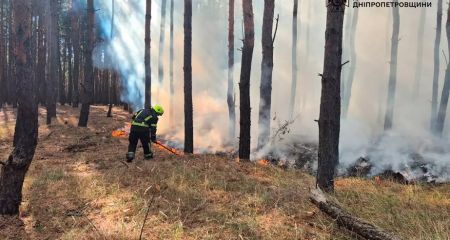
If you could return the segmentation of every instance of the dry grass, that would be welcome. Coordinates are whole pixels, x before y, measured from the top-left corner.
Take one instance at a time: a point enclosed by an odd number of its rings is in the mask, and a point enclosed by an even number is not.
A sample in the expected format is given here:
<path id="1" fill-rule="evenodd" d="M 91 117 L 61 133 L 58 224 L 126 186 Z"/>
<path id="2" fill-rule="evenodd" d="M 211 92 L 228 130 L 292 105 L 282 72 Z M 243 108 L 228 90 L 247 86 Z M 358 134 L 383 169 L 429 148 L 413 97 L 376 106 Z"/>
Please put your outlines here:
<path id="1" fill-rule="evenodd" d="M 91 128 L 85 129 L 75 128 L 77 112 L 67 107 L 60 107 L 58 123 L 48 127 L 42 124 L 40 130 L 40 140 L 37 152 L 24 185 L 24 196 L 20 218 L 0 218 L 0 239 L 138 239 L 149 201 L 153 198 L 143 235 L 145 239 L 353 239 L 345 232 L 340 230 L 308 201 L 309 188 L 313 185 L 313 177 L 299 171 L 282 169 L 250 163 L 239 163 L 226 157 L 213 155 L 176 156 L 156 147 L 154 161 L 143 161 L 139 150 L 137 161 L 127 166 L 121 162 L 126 151 L 127 140 L 110 138 L 111 131 L 120 127 L 129 116 L 116 108 L 113 119 L 106 118 L 106 108 L 94 107 L 90 117 Z M 433 188 L 422 186 L 379 186 L 363 180 L 344 179 L 338 182 L 338 198 L 353 212 L 388 229 L 400 232 L 406 238 L 435 239 L 449 235 L 443 208 L 448 212 L 449 205 L 448 186 Z M 11 148 L 6 140 L 0 143 L 1 150 L 0 158 L 4 159 Z M 409 207 L 407 214 L 401 214 L 400 209 Z M 403 221 L 392 226 L 398 217 Z M 411 232 L 415 225 L 417 232 Z"/>

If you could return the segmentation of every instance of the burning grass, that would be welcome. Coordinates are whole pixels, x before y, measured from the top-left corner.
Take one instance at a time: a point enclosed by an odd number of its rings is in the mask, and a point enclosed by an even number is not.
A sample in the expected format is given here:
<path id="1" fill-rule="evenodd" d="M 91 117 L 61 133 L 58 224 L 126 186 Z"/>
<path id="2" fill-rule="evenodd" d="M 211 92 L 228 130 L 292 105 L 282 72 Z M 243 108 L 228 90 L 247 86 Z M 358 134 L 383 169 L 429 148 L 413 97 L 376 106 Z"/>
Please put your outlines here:
<path id="1" fill-rule="evenodd" d="M 69 108 L 59 107 L 62 121 L 49 127 L 41 125 L 39 147 L 24 186 L 24 201 L 22 205 L 20 218 L 0 218 L 0 239 L 16 238 L 23 239 L 26 235 L 31 239 L 138 239 L 148 204 L 153 199 L 143 234 L 145 239 L 353 239 L 347 233 L 337 228 L 332 221 L 318 211 L 308 200 L 309 189 L 314 183 L 313 177 L 300 171 L 275 167 L 264 160 L 257 163 L 235 162 L 232 157 L 206 154 L 200 155 L 176 155 L 161 147 L 154 145 L 155 161 L 143 161 L 142 150 L 138 150 L 136 162 L 126 165 L 120 162 L 125 157 L 127 138 L 112 138 L 111 132 L 122 127 L 128 117 L 127 113 L 115 109 L 113 119 L 105 118 L 107 108 L 94 107 L 90 116 L 93 126 L 88 129 L 75 128 L 69 120 L 78 113 Z M 337 182 L 338 199 L 355 214 L 388 229 L 399 233 L 406 239 L 447 239 L 450 233 L 445 215 L 449 213 L 449 185 L 437 187 L 399 185 L 384 181 L 375 182 L 355 179 L 342 179 Z M 9 151 L 4 142 L 1 147 Z M 412 232 L 415 227 L 421 234 Z"/>

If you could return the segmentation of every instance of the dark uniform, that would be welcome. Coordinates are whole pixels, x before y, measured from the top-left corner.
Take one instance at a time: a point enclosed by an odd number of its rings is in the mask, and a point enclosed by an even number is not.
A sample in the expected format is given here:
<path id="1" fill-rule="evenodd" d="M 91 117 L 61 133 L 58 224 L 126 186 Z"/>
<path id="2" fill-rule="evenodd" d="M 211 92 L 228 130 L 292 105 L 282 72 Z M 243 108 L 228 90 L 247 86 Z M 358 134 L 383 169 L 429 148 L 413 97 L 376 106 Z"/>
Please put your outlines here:
<path id="1" fill-rule="evenodd" d="M 144 155 L 147 160 L 153 157 L 153 154 L 151 150 L 150 140 L 154 142 L 156 141 L 156 133 L 157 129 L 158 115 L 152 107 L 151 109 L 142 109 L 137 112 L 133 115 L 129 137 L 129 144 L 127 158 L 128 161 L 133 161 L 134 157 L 139 139 L 140 140 L 144 150 Z"/>

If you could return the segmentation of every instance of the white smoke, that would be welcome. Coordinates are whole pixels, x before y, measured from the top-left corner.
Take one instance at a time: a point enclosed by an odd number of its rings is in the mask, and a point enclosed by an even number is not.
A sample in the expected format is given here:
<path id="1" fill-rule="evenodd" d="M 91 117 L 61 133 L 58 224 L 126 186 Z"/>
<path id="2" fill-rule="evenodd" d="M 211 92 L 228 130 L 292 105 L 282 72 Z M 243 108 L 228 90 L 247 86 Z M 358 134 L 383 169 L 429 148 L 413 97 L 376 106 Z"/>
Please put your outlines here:
<path id="1" fill-rule="evenodd" d="M 431 91 L 433 49 L 436 7 L 434 3 L 427 11 L 424 39 L 424 64 L 419 98 L 412 99 L 416 53 L 419 9 L 400 8 L 401 21 L 398 66 L 398 80 L 393 131 L 382 135 L 387 86 L 389 61 L 391 26 L 391 8 L 360 8 L 356 37 L 357 64 L 348 118 L 342 121 L 341 138 L 341 166 L 349 166 L 360 157 L 369 155 L 375 165 L 374 172 L 388 168 L 399 169 L 411 163 L 408 156 L 413 153 L 420 154 L 428 163 L 433 172 L 447 179 L 450 154 L 444 147 L 449 145 L 448 139 L 436 139 L 428 134 Z M 228 10 L 227 1 L 194 1 L 193 16 L 193 62 L 194 124 L 194 143 L 197 152 L 223 150 L 228 144 L 228 112 L 226 103 Z M 295 114 L 298 118 L 290 127 L 290 133 L 281 141 L 267 148 L 262 152 L 277 152 L 281 156 L 288 158 L 287 145 L 299 142 L 317 142 L 318 126 L 314 120 L 318 119 L 320 102 L 320 79 L 317 74 L 323 71 L 323 53 L 326 13 L 324 1 L 300 1 L 299 16 L 299 78 Z M 114 67 L 119 71 L 125 88 L 121 99 L 137 108 L 143 106 L 144 90 L 144 35 L 145 1 L 115 0 L 114 38 L 96 46 L 96 52 L 101 53 L 103 46 Z M 175 0 L 175 51 L 174 74 L 175 96 L 169 95 L 169 59 L 168 54 L 169 32 L 166 27 L 164 66 L 166 74 L 162 85 L 157 82 L 159 25 L 161 14 L 160 1 L 152 1 L 151 49 L 152 83 L 152 102 L 162 104 L 170 112 L 170 100 L 174 102 L 174 115 L 172 119 L 166 114 L 159 125 L 160 132 L 175 142 L 182 143 L 184 138 L 183 121 L 184 117 L 183 86 L 183 1 Z M 279 14 L 280 20 L 274 48 L 272 115 L 278 117 L 271 123 L 275 132 L 279 122 L 286 121 L 289 115 L 288 107 L 291 78 L 292 1 L 276 1 L 275 14 Z M 254 5 L 255 27 L 255 44 L 251 83 L 252 119 L 252 145 L 256 146 L 258 129 L 259 85 L 261 74 L 261 36 L 263 1 L 255 0 Z M 236 47 L 234 76 L 237 103 L 239 107 L 239 80 L 242 39 L 242 10 L 240 1 L 236 1 L 235 16 L 235 43 Z M 95 0 L 99 27 L 109 37 L 111 13 L 111 0 Z M 445 66 L 444 61 L 441 65 L 441 84 Z M 447 44 L 444 33 L 441 44 Z M 170 12 L 167 8 L 167 25 Z M 448 137 L 448 129 L 444 135 Z"/>

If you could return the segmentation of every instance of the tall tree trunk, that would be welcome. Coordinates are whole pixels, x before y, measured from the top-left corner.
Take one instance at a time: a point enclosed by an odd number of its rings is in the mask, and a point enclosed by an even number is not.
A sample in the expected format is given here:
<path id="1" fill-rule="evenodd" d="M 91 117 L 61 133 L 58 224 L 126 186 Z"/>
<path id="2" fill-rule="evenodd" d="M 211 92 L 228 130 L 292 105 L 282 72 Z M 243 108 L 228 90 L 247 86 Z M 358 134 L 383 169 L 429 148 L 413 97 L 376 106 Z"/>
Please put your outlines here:
<path id="1" fill-rule="evenodd" d="M 322 87 L 320 107 L 319 128 L 319 142 L 318 159 L 317 182 L 318 187 L 325 191 L 330 192 L 334 191 L 334 180 L 335 170 L 339 161 L 339 145 L 340 123 L 341 106 L 340 89 L 341 84 L 342 56 L 343 23 L 345 11 L 345 0 L 338 0 L 327 6 L 327 17 L 325 39 L 325 45 L 324 68 L 322 78 Z"/>
<path id="2" fill-rule="evenodd" d="M 229 116 L 229 140 L 234 143 L 235 139 L 235 132 L 236 120 L 235 103 L 234 80 L 234 45 L 235 47 L 234 38 L 234 30 L 235 14 L 234 10 L 235 6 L 235 0 L 229 0 L 228 36 L 228 81 L 227 96 L 227 100 Z"/>
<path id="3" fill-rule="evenodd" d="M 0 178 L 0 214 L 14 215 L 19 213 L 19 207 L 22 200 L 22 188 L 25 176 L 28 169 L 34 156 L 37 143 L 38 131 L 38 108 L 36 98 L 36 89 L 35 84 L 32 80 L 32 63 L 33 59 L 31 55 L 31 6 L 30 1 L 24 0 L 14 0 L 12 4 L 14 13 L 15 23 L 13 31 L 16 38 L 14 48 L 17 78 L 19 87 L 18 92 L 18 98 L 19 104 L 16 123 L 14 139 L 14 149 L 6 162 L 2 164 Z"/>
<path id="4" fill-rule="evenodd" d="M 108 107 L 107 117 L 112 117 L 112 112 L 113 102 L 115 102 L 115 93 L 116 89 L 115 78 L 116 75 L 115 70 L 112 70 L 110 74 L 110 80 L 109 99 L 109 109 Z M 111 18 L 110 35 L 110 41 L 112 41 L 114 36 L 115 13 L 115 0 L 111 0 L 112 8 L 111 12 L 112 12 Z M 116 63 L 111 63 L 114 64 Z"/>
<path id="5" fill-rule="evenodd" d="M 419 97 L 421 81 L 423 69 L 423 61 L 424 39 L 424 34 L 426 18 L 426 9 L 425 7 L 421 9 L 417 39 L 418 46 L 417 47 L 416 62 L 415 81 L 414 85 L 413 94 L 412 95 L 413 99 L 417 99 Z"/>
<path id="6" fill-rule="evenodd" d="M 67 100 L 68 104 L 72 104 L 73 100 L 73 74 L 72 55 L 73 51 L 72 50 L 72 46 L 70 34 L 70 31 L 66 31 L 66 39 L 65 37 L 67 56 L 67 63 L 68 83 L 68 93 Z"/>
<path id="7" fill-rule="evenodd" d="M 159 51 L 158 62 L 159 60 L 158 69 L 158 73 L 159 83 L 162 83 L 164 79 L 164 65 L 163 56 L 164 48 L 165 32 L 165 28 L 166 10 L 167 0 L 162 0 L 161 5 L 161 13 L 160 32 L 159 47 Z"/>
<path id="8" fill-rule="evenodd" d="M 72 106 L 77 108 L 79 105 L 79 100 L 80 66 L 81 55 L 80 38 L 80 32 L 79 15 L 74 5 L 78 5 L 80 0 L 73 0 L 71 12 L 71 20 L 72 40 L 74 60 L 73 73 L 73 97 Z"/>
<path id="9" fill-rule="evenodd" d="M 66 87 L 65 80 L 65 74 L 62 66 L 64 62 L 61 55 L 61 49 L 63 48 L 61 43 L 60 24 L 59 17 L 62 6 L 61 7 L 61 2 L 60 0 L 56 0 L 55 5 L 52 10 L 52 16 L 55 15 L 54 23 L 55 33 L 55 46 L 57 63 L 58 77 L 58 100 L 61 105 L 65 105 L 66 101 L 66 95 L 65 91 Z"/>
<path id="10" fill-rule="evenodd" d="M 445 79 L 441 97 L 439 109 L 437 119 L 436 125 L 436 129 L 435 133 L 439 136 L 442 136 L 444 128 L 449 97 L 450 91 L 450 65 L 448 62 L 447 64 L 447 68 L 445 74 Z M 446 32 L 448 44 L 448 50 L 450 53 L 450 4 L 447 11 L 447 13 Z"/>
<path id="11" fill-rule="evenodd" d="M 268 142 L 270 135 L 271 107 L 272 87 L 273 61 L 273 51 L 274 47 L 273 44 L 274 39 L 272 38 L 273 32 L 274 12 L 275 4 L 275 0 L 264 0 L 264 10 L 262 32 L 262 54 L 261 73 L 260 94 L 259 117 L 259 124 L 258 149 L 260 149 L 265 146 Z"/>
<path id="12" fill-rule="evenodd" d="M 430 121 L 430 125 L 431 131 L 435 133 L 437 113 L 438 96 L 439 80 L 439 75 L 440 53 L 441 30 L 442 26 L 442 0 L 438 0 L 437 15 L 437 19 L 436 36 L 434 46 L 434 70 L 433 74 L 432 97 L 432 105 Z"/>
<path id="13" fill-rule="evenodd" d="M 8 78 L 9 82 L 8 87 L 9 87 L 8 91 L 8 95 L 9 97 L 8 102 L 13 105 L 13 109 L 17 107 L 17 85 L 16 80 L 17 82 L 15 70 L 16 71 L 14 52 L 14 48 L 15 42 L 14 35 L 12 34 L 14 27 L 14 22 L 15 20 L 13 16 L 13 0 L 10 0 L 9 3 L 10 8 L 9 15 L 9 23 L 8 21 L 9 27 L 8 25 L 9 31 L 9 47 L 8 52 L 9 60 L 8 67 L 9 65 L 8 72 Z"/>
<path id="14" fill-rule="evenodd" d="M 46 18 L 45 7 L 39 5 L 39 10 L 38 33 L 38 54 L 37 73 L 38 95 L 38 101 L 42 104 L 46 104 L 46 70 L 45 72 L 46 66 L 46 58 L 47 46 L 46 41 L 44 37 L 46 34 Z"/>
<path id="15" fill-rule="evenodd" d="M 359 8 L 354 8 L 351 21 L 351 27 L 348 40 L 349 42 L 350 54 L 349 71 L 347 76 L 343 85 L 345 86 L 345 91 L 340 91 L 344 93 L 343 99 L 342 118 L 346 118 L 348 113 L 350 101 L 351 100 L 352 88 L 356 67 L 357 60 L 357 56 L 355 47 L 356 29 L 357 28 Z"/>
<path id="16" fill-rule="evenodd" d="M 291 89 L 289 107 L 289 118 L 292 119 L 294 112 L 297 84 L 297 74 L 298 70 L 297 59 L 297 53 L 298 29 L 298 0 L 294 0 L 293 15 L 292 39 L 292 78 Z"/>
<path id="17" fill-rule="evenodd" d="M 7 80 L 3 73 L 5 68 L 6 63 L 4 62 L 5 58 L 4 57 L 3 58 L 5 49 L 4 44 L 4 23 L 3 19 L 4 15 L 4 3 L 2 0 L 0 3 L 0 55 L 0 86 L 2 86 L 0 89 L 0 107 L 4 105 L 3 104 L 7 102 L 7 97 L 6 99 L 7 93 L 7 87 L 6 89 L 7 83 L 6 85 Z"/>
<path id="18" fill-rule="evenodd" d="M 149 109 L 151 106 L 151 64 L 150 60 L 151 54 L 151 37 L 150 33 L 151 29 L 151 0 L 146 0 L 146 6 L 145 27 L 145 108 Z"/>
<path id="19" fill-rule="evenodd" d="M 394 6 L 393 11 L 393 30 L 391 42 L 390 70 L 389 76 L 388 91 L 388 95 L 386 111 L 384 127 L 384 130 L 389 130 L 392 128 L 393 122 L 394 109 L 395 101 L 396 90 L 397 74 L 397 65 L 398 51 L 399 35 L 400 21 L 399 8 Z M 399 0 L 395 0 L 396 3 Z"/>
<path id="20" fill-rule="evenodd" d="M 189 153 L 193 153 L 193 146 L 194 142 L 193 135 L 193 113 L 192 90 L 192 0 L 184 0 L 184 103 L 185 125 L 185 139 L 184 152 Z"/>
<path id="21" fill-rule="evenodd" d="M 47 41 L 48 49 L 48 68 L 49 70 L 46 87 L 47 87 L 46 92 L 47 98 L 46 102 L 47 112 L 47 119 L 46 123 L 51 124 L 52 118 L 56 117 L 56 103 L 58 94 L 57 90 L 59 82 L 58 68 L 59 56 L 57 52 L 59 51 L 58 46 L 57 22 L 58 14 L 57 8 L 58 4 L 58 0 L 48 0 L 47 3 L 47 13 L 49 17 L 47 18 L 48 24 L 47 23 L 48 35 Z"/>
<path id="22" fill-rule="evenodd" d="M 239 149 L 239 158 L 243 160 L 250 160 L 251 135 L 251 116 L 250 93 L 250 87 L 251 67 L 253 55 L 254 43 L 254 21 L 252 0 L 242 0 L 242 4 L 244 20 L 244 44 L 242 50 L 242 58 L 240 78 L 240 126 Z"/>
<path id="23" fill-rule="evenodd" d="M 87 35 L 85 51 L 85 61 L 84 80 L 82 100 L 82 105 L 80 113 L 79 121 L 78 126 L 81 127 L 87 127 L 88 120 L 89 116 L 90 106 L 92 102 L 92 98 L 94 85 L 93 72 L 93 64 L 92 55 L 94 40 L 94 16 L 95 12 L 93 0 L 87 0 Z"/>
<path id="24" fill-rule="evenodd" d="M 169 71 L 170 77 L 170 90 L 169 88 L 170 94 L 170 108 L 169 112 L 170 124 L 173 128 L 174 122 L 174 100 L 173 102 L 174 94 L 174 0 L 171 0 L 170 9 L 170 67 Z"/>

